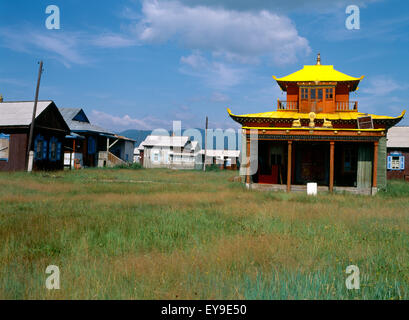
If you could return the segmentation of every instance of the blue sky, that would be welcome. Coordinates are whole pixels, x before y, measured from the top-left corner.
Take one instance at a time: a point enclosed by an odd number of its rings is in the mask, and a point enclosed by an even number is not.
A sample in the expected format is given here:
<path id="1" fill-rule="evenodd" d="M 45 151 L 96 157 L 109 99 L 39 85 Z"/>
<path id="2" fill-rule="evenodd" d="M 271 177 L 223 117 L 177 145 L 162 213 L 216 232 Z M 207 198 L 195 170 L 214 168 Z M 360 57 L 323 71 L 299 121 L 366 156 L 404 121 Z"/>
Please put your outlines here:
<path id="1" fill-rule="evenodd" d="M 317 52 L 321 53 L 322 63 L 334 65 L 337 70 L 353 76 L 366 75 L 357 93 L 352 93 L 351 100 L 359 100 L 359 111 L 395 116 L 409 107 L 409 1 L 358 0 L 338 1 L 316 0 L 305 1 L 191 0 L 168 1 L 154 0 L 81 1 L 1 0 L 0 5 L 0 92 L 6 100 L 33 100 L 39 60 L 45 61 L 39 99 L 52 99 L 61 107 L 82 107 L 93 122 L 112 130 L 170 128 L 173 120 L 182 120 L 182 127 L 203 127 L 205 116 L 209 116 L 210 126 L 214 128 L 238 128 L 226 113 L 226 106 L 237 114 L 276 110 L 276 99 L 284 97 L 271 76 L 283 76 L 301 69 L 304 64 L 315 64 Z M 45 8 L 52 3 L 60 8 L 61 30 L 47 30 Z M 348 30 L 345 26 L 346 6 L 356 4 L 360 9 L 360 30 Z M 409 124 L 408 116 L 400 124 Z"/>

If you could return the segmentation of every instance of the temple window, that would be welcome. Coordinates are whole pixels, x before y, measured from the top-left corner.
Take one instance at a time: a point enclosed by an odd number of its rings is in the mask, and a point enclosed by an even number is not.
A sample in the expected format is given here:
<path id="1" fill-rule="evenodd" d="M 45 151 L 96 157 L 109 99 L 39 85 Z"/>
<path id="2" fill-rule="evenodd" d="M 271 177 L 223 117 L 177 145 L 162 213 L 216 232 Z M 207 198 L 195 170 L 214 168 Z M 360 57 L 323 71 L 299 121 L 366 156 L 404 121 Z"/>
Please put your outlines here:
<path id="1" fill-rule="evenodd" d="M 301 88 L 301 99 L 308 99 L 308 89 L 306 88 Z"/>
<path id="2" fill-rule="evenodd" d="M 333 88 L 326 88 L 326 97 L 327 101 L 329 99 L 333 99 Z"/>
<path id="3" fill-rule="evenodd" d="M 317 89 L 318 93 L 318 99 L 321 100 L 323 99 L 323 93 L 322 89 Z"/>
<path id="4" fill-rule="evenodd" d="M 310 89 L 310 99 L 316 99 L 316 90 L 314 89 Z"/>

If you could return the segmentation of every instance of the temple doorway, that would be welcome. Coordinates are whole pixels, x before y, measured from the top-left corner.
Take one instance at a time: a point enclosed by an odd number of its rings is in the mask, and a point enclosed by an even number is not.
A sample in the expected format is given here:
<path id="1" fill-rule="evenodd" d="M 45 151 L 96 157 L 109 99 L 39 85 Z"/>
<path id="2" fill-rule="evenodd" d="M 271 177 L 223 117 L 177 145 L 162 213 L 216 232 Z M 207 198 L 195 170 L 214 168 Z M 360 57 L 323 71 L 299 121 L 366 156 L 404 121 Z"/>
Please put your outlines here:
<path id="1" fill-rule="evenodd" d="M 299 142 L 294 144 L 293 150 L 295 154 L 293 168 L 295 169 L 294 184 L 304 185 L 310 182 L 315 182 L 319 185 L 329 186 L 329 157 L 330 147 L 328 142 Z"/>

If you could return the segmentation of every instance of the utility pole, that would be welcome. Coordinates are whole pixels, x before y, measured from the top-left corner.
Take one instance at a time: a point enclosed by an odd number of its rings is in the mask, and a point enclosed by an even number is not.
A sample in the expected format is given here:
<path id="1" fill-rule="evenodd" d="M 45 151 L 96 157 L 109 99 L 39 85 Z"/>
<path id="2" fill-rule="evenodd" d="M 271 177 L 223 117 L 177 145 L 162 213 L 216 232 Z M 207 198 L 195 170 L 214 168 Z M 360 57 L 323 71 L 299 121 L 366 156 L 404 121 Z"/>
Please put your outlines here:
<path id="1" fill-rule="evenodd" d="M 206 115 L 206 119 L 205 134 L 205 149 L 204 156 L 203 171 L 207 170 L 206 169 L 206 163 L 207 147 L 207 136 L 208 122 L 208 118 Z"/>
<path id="2" fill-rule="evenodd" d="M 34 105 L 32 117 L 32 120 L 30 128 L 29 139 L 27 149 L 27 156 L 28 162 L 27 171 L 31 172 L 34 156 L 34 150 L 30 150 L 32 149 L 32 145 L 34 128 L 36 114 L 38 99 L 39 91 L 41 76 L 43 69 L 43 61 L 39 61 L 39 67 L 37 84 L 36 88 Z M 30 158 L 31 155 L 31 160 Z"/>

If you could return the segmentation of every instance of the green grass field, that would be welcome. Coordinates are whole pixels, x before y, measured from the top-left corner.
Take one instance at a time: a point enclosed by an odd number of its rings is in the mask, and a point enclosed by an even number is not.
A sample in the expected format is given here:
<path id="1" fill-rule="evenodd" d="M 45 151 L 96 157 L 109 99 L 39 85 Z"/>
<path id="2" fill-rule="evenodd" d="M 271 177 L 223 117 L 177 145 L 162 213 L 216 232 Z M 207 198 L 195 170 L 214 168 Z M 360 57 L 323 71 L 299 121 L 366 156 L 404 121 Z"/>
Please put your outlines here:
<path id="1" fill-rule="evenodd" d="M 387 192 L 379 193 L 375 197 L 338 194 L 309 197 L 303 194 L 293 194 L 249 191 L 240 183 L 231 181 L 236 172 L 206 172 L 161 170 L 89 169 L 80 171 L 48 173 L 0 173 L 0 299 L 409 299 L 409 183 L 390 182 Z M 60 290 L 48 290 L 45 286 L 46 275 L 45 270 L 48 265 L 57 265 L 61 271 Z M 345 284 L 347 265 L 357 265 L 360 270 L 360 290 L 347 290 Z"/>

